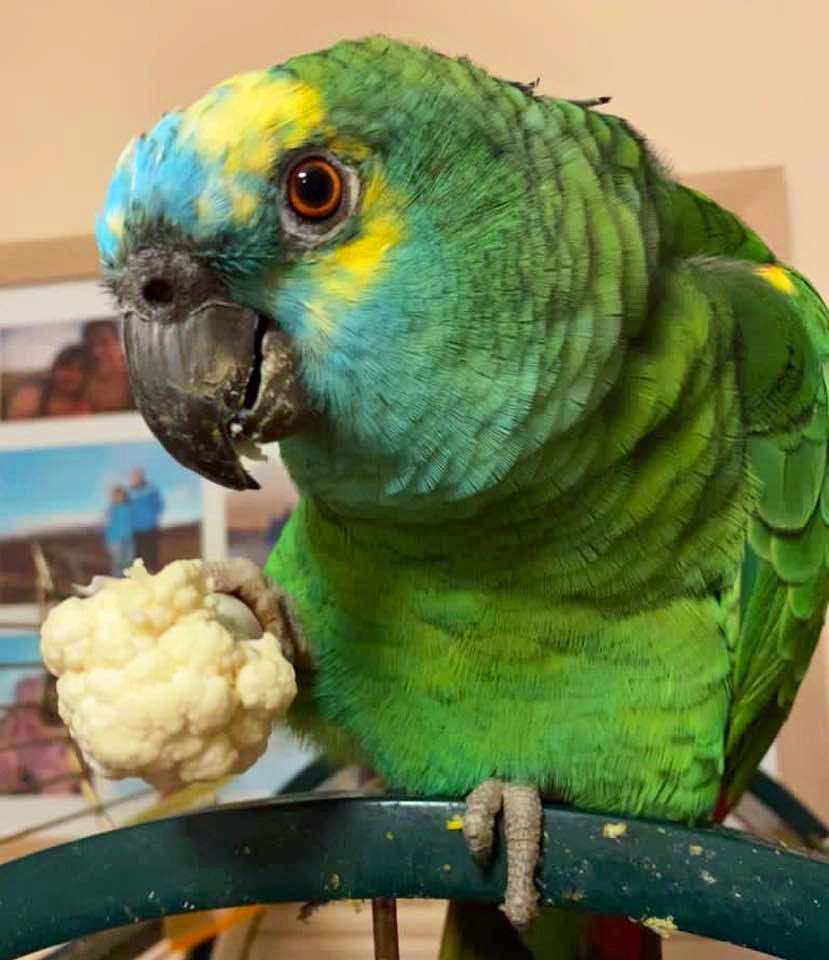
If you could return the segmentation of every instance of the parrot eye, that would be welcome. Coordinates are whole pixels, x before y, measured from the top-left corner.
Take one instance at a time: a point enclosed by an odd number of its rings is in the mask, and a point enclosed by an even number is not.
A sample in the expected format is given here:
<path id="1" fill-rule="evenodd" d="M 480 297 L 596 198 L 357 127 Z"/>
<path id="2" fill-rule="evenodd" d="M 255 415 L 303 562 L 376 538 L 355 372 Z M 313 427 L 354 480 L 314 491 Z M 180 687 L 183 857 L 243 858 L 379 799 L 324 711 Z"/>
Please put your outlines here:
<path id="1" fill-rule="evenodd" d="M 332 217 L 339 209 L 343 195 L 343 178 L 339 170 L 330 162 L 322 157 L 305 157 L 290 170 L 287 180 L 287 200 L 294 213 L 300 218 L 318 222 Z"/>
<path id="2" fill-rule="evenodd" d="M 356 169 L 325 148 L 315 147 L 289 156 L 277 184 L 280 222 L 284 235 L 298 251 L 308 250 L 331 239 L 346 223 L 358 204 L 360 193 L 360 178 Z"/>

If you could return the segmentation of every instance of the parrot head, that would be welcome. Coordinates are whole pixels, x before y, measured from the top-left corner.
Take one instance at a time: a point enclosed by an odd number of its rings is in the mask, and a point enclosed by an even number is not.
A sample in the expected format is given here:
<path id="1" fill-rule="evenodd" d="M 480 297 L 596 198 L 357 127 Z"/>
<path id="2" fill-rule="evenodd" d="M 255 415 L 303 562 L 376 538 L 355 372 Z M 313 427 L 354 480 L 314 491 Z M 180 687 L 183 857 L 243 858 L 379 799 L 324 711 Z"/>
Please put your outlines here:
<path id="1" fill-rule="evenodd" d="M 460 501 L 493 486 L 540 440 L 520 428 L 534 413 L 546 327 L 537 308 L 551 297 L 550 275 L 534 224 L 536 178 L 520 139 L 517 117 L 537 107 L 529 91 L 496 80 L 469 64 L 380 37 L 290 59 L 283 65 L 230 78 L 187 109 L 173 111 L 128 145 L 118 161 L 96 231 L 103 272 L 123 314 L 125 347 L 137 405 L 159 439 L 179 461 L 212 480 L 234 488 L 256 487 L 239 459 L 252 446 L 277 441 L 299 486 L 347 509 L 390 508 L 419 511 L 424 504 Z"/>

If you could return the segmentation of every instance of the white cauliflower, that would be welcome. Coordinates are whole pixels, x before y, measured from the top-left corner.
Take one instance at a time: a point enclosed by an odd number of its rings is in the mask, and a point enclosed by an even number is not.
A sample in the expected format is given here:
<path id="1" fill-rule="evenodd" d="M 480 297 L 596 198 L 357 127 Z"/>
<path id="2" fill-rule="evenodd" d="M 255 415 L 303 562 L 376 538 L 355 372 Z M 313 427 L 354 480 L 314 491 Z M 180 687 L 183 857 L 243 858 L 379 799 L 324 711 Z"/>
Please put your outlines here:
<path id="1" fill-rule="evenodd" d="M 156 575 L 149 575 L 139 560 L 126 573 L 125 579 L 101 578 L 102 586 L 89 597 L 67 599 L 51 611 L 42 627 L 41 646 L 45 666 L 56 676 L 60 714 L 91 767 L 110 779 L 137 775 L 162 790 L 197 781 L 208 781 L 249 768 L 264 751 L 275 719 L 285 714 L 296 694 L 295 673 L 273 633 L 264 633 L 248 607 L 234 597 L 210 592 L 211 581 L 201 560 L 174 561 Z"/>

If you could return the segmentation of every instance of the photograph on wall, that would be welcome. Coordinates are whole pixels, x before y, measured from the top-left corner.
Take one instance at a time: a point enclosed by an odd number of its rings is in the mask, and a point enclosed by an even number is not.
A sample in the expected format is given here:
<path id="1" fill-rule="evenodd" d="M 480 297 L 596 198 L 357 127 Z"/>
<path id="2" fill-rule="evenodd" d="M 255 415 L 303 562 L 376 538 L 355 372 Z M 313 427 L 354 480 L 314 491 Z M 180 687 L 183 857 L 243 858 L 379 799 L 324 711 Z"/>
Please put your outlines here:
<path id="1" fill-rule="evenodd" d="M 81 774 L 78 762 L 71 748 L 67 733 L 58 715 L 54 679 L 48 675 L 40 662 L 39 635 L 32 631 L 0 630 L 0 795 L 75 795 L 81 792 Z"/>
<path id="2" fill-rule="evenodd" d="M 202 486 L 198 477 L 175 462 L 157 442 L 149 441 L 0 451 L 0 604 L 38 604 L 39 608 L 73 594 L 75 584 L 86 584 L 97 574 L 118 575 L 139 556 L 152 573 L 174 559 L 201 556 Z"/>
<path id="3" fill-rule="evenodd" d="M 68 416 L 81 416 L 128 411 L 134 408 L 121 341 L 120 321 L 108 318 L 82 321 L 30 324 L 0 328 L 0 419 L 6 422 Z"/>
<path id="4" fill-rule="evenodd" d="M 297 492 L 278 453 L 276 445 L 269 447 L 267 460 L 244 463 L 246 469 L 259 484 L 261 489 L 253 491 L 228 491 L 226 498 L 227 547 L 229 556 L 246 557 L 260 566 L 264 565 L 271 550 L 276 543 L 298 499 Z"/>

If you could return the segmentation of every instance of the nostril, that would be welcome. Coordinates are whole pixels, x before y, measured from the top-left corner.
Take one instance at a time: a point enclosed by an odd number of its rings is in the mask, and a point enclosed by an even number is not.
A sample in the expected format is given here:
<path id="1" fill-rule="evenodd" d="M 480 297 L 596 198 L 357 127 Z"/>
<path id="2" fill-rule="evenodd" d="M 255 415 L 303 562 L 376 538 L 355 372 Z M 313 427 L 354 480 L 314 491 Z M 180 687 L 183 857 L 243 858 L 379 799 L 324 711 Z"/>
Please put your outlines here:
<path id="1" fill-rule="evenodd" d="M 173 302 L 175 293 L 173 285 L 169 280 L 163 277 L 154 277 L 146 282 L 143 286 L 141 292 L 144 299 L 147 303 L 154 304 L 169 304 Z"/>

